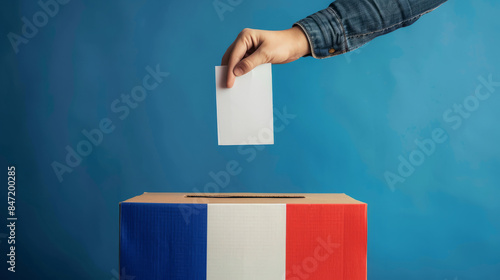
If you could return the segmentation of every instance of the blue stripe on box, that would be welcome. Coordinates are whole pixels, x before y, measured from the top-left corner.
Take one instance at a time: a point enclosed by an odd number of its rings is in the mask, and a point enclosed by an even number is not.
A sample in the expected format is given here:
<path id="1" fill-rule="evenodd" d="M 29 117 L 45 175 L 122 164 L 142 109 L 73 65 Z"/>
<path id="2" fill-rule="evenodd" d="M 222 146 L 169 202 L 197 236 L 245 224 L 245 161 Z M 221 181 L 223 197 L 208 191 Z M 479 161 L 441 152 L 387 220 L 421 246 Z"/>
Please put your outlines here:
<path id="1" fill-rule="evenodd" d="M 206 279 L 207 231 L 207 206 L 203 204 L 126 203 L 120 203 L 120 272 L 123 279 L 146 280 L 156 279 L 161 280 L 178 280 Z"/>

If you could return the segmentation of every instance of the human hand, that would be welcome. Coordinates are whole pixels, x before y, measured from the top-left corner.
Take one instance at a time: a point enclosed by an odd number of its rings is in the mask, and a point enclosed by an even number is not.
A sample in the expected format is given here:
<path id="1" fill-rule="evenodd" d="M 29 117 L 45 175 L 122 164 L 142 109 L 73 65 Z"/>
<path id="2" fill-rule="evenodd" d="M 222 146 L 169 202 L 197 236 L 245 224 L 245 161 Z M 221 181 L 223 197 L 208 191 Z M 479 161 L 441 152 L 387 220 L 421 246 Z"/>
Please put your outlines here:
<path id="1" fill-rule="evenodd" d="M 243 29 L 226 51 L 222 59 L 221 65 L 228 65 L 227 80 L 227 87 L 230 88 L 234 85 L 235 77 L 246 74 L 260 64 L 268 63 L 279 64 L 288 63 L 298 59 L 310 53 L 310 48 L 308 40 L 306 36 L 300 27 L 296 26 L 289 29 L 280 31 L 272 31 L 249 29 Z"/>

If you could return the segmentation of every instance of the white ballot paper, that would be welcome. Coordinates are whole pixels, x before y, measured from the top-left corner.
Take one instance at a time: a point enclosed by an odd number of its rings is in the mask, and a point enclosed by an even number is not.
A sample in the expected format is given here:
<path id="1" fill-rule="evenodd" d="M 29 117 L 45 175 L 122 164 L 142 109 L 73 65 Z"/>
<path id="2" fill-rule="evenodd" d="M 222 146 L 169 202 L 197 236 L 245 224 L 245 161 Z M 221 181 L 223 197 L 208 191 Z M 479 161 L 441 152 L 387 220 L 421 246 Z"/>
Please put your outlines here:
<path id="1" fill-rule="evenodd" d="M 248 73 L 242 76 L 238 77 L 237 76 L 233 88 L 226 88 L 227 66 L 216 66 L 215 70 L 216 76 L 216 93 L 217 113 L 218 145 L 245 145 L 268 144 L 274 144 L 273 121 L 272 88 L 272 77 L 271 64 L 264 64 L 258 66 Z"/>

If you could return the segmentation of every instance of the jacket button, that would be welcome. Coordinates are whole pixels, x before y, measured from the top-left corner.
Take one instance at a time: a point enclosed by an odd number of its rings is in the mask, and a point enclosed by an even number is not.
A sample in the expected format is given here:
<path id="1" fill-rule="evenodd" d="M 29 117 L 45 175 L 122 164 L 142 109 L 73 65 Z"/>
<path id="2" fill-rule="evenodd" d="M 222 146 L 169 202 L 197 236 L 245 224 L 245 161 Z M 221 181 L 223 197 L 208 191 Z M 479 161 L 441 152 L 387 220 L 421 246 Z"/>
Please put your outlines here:
<path id="1" fill-rule="evenodd" d="M 331 48 L 329 50 L 330 55 L 331 53 L 332 55 L 335 51 L 335 49 Z"/>

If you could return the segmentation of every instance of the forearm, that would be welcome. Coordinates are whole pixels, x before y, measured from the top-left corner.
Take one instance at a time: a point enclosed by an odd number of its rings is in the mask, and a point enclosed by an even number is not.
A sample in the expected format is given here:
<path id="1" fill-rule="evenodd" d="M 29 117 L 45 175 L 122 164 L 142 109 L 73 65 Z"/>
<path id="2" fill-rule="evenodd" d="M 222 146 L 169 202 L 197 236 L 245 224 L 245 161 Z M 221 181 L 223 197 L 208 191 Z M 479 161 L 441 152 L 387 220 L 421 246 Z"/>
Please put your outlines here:
<path id="1" fill-rule="evenodd" d="M 328 8 L 320 11 L 301 20 L 294 24 L 300 26 L 303 30 L 307 37 L 311 48 L 311 55 L 316 58 L 325 58 L 351 51 L 356 49 L 377 37 L 393 31 L 402 27 L 410 25 L 416 21 L 423 15 L 433 10 L 448 0 L 338 0 L 330 4 Z"/>

